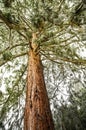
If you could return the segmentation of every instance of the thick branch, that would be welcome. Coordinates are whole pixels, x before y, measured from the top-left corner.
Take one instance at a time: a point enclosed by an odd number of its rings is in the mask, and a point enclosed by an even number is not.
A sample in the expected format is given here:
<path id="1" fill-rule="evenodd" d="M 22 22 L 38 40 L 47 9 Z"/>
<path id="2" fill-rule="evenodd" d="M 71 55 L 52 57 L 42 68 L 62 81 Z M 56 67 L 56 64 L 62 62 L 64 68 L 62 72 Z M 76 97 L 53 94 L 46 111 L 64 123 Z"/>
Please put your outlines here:
<path id="1" fill-rule="evenodd" d="M 19 46 L 28 46 L 28 43 L 24 44 L 20 43 L 22 44 L 18 44 L 11 46 L 13 47 L 8 47 L 5 49 L 1 51 L 0 50 L 0 54 L 5 53 L 3 52 L 8 51 L 14 49 Z"/>
<path id="2" fill-rule="evenodd" d="M 66 57 L 64 58 L 65 57 L 60 58 L 62 57 L 50 57 L 45 54 L 42 52 L 40 53 L 47 58 L 49 60 L 56 63 L 62 64 L 64 62 L 73 63 L 71 64 L 80 65 L 86 65 L 86 60 L 84 59 L 70 59 Z M 49 55 L 49 54 L 48 53 L 48 55 Z"/>

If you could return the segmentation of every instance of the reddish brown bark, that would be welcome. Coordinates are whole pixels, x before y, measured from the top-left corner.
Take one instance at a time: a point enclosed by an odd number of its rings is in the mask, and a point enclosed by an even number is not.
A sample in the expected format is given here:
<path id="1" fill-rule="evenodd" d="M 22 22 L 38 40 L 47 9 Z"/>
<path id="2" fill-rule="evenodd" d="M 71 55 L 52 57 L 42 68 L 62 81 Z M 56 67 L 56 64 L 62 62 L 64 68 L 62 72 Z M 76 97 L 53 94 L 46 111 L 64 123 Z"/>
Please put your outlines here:
<path id="1" fill-rule="evenodd" d="M 45 84 L 43 73 L 43 67 L 41 62 L 40 55 L 37 53 L 32 49 L 30 49 L 29 56 L 28 74 L 27 78 L 27 82 L 26 99 L 25 111 L 24 120 L 24 130 L 54 130 L 54 126 L 51 113 L 50 108 L 49 102 L 46 89 Z"/>

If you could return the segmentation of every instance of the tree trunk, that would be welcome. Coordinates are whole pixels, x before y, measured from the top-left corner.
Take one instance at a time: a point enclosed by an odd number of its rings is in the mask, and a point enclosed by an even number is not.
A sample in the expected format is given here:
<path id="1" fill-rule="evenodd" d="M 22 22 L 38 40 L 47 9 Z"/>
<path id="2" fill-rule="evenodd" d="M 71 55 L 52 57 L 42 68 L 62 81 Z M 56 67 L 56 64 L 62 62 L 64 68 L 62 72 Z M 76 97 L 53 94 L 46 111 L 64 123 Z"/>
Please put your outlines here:
<path id="1" fill-rule="evenodd" d="M 50 108 L 49 102 L 46 89 L 43 73 L 43 67 L 41 61 L 41 59 L 39 53 L 35 52 L 36 46 L 34 48 L 33 41 L 32 43 L 32 47 L 29 52 L 29 58 L 28 71 L 27 82 L 26 99 L 25 111 L 24 120 L 24 130 L 54 130 L 54 126 L 51 113 Z"/>

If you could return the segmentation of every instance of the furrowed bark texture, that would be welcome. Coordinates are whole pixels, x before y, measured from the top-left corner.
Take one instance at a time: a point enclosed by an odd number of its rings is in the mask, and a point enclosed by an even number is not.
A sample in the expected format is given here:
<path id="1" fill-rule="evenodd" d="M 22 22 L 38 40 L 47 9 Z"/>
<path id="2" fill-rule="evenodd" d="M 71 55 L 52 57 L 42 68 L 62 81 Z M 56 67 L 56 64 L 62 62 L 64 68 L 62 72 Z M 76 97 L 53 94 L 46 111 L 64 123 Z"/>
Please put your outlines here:
<path id="1" fill-rule="evenodd" d="M 49 102 L 46 89 L 45 84 L 43 73 L 43 67 L 41 62 L 40 55 L 35 53 L 36 52 L 32 49 L 30 49 L 29 54 L 29 62 L 28 69 L 29 67 L 28 71 L 27 82 L 26 99 L 25 111 L 24 120 L 24 130 L 54 130 L 54 126 L 51 113 L 50 108 Z"/>

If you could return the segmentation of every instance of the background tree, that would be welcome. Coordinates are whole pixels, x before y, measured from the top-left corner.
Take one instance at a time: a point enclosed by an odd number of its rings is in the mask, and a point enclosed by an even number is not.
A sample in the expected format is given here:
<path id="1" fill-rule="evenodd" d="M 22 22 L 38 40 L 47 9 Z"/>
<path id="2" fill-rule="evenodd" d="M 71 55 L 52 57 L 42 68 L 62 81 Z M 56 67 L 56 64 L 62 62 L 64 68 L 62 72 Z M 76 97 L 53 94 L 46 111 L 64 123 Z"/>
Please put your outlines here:
<path id="1" fill-rule="evenodd" d="M 0 28 L 1 32 L 0 33 L 1 45 L 0 56 L 1 60 L 0 63 L 1 69 L 1 73 L 3 73 L 3 77 L 1 74 L 1 84 L 5 84 L 5 92 L 1 91 L 1 114 L 0 112 L 1 118 L 1 123 L 4 122 L 5 127 L 8 127 L 8 129 L 22 129 L 23 127 L 22 121 L 23 117 L 22 111 L 24 108 L 24 103 L 23 103 L 25 95 L 25 84 L 27 65 L 28 60 L 27 59 L 28 53 L 28 49 L 34 49 L 34 45 L 31 44 L 32 38 L 34 41 L 35 45 L 35 51 L 39 54 L 40 52 L 42 62 L 44 67 L 45 79 L 49 93 L 50 100 L 52 105 L 50 106 L 55 106 L 57 103 L 57 96 L 59 92 L 66 88 L 70 89 L 70 85 L 72 86 L 77 78 L 78 73 L 82 74 L 82 77 L 79 77 L 79 80 L 83 80 L 83 85 L 85 85 L 85 81 L 84 81 L 82 72 L 84 71 L 86 63 L 86 59 L 79 54 L 84 51 L 86 39 L 85 38 L 86 29 L 85 26 L 86 20 L 85 13 L 85 9 L 83 9 L 85 5 L 82 1 L 78 1 L 78 0 L 74 2 L 66 0 L 59 1 L 51 0 L 42 1 L 44 0 L 34 1 L 20 1 L 14 0 L 16 1 L 10 1 L 10 5 L 6 5 L 6 1 L 1 1 L 0 20 L 0 24 L 1 24 Z M 79 11 L 79 16 L 76 9 L 76 7 L 82 3 L 83 5 Z M 33 38 L 33 34 L 37 35 L 34 40 Z M 8 80 L 8 72 L 10 77 Z M 53 94 L 51 94 L 53 89 Z M 8 113 L 12 113 L 11 115 Z"/>
<path id="2" fill-rule="evenodd" d="M 74 91 L 72 90 L 68 99 L 68 103 L 62 102 L 61 101 L 62 105 L 58 107 L 58 110 L 57 107 L 54 113 L 56 113 L 53 115 L 57 116 L 55 118 L 56 122 L 55 120 L 56 124 L 56 129 L 60 129 L 59 128 L 63 130 L 69 130 L 67 129 L 72 130 L 83 130 L 81 129 L 85 130 L 86 126 L 85 127 L 86 121 L 86 113 L 84 107 L 85 109 L 85 101 L 86 103 L 85 93 L 86 89 L 82 87 L 81 86 L 80 90 L 76 91 L 76 90 Z M 57 120 L 59 120 L 59 123 L 57 123 Z"/>

